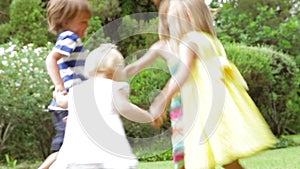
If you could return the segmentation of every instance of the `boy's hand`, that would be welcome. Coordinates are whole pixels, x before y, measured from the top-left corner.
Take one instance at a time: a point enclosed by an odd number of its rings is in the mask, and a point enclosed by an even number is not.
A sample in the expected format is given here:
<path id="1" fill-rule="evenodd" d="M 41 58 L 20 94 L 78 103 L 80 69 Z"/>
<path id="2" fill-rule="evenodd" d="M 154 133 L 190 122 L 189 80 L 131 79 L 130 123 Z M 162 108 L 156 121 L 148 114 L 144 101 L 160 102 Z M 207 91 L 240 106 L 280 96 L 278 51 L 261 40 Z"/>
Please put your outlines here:
<path id="1" fill-rule="evenodd" d="M 64 85 L 55 85 L 55 91 L 58 92 L 66 92 L 67 93 L 66 89 L 65 89 Z"/>
<path id="2" fill-rule="evenodd" d="M 58 98 L 63 98 L 60 96 L 64 96 L 68 94 L 66 91 L 60 91 L 62 92 L 57 91 L 53 91 L 53 99 L 56 100 Z"/>
<path id="3" fill-rule="evenodd" d="M 67 92 L 64 86 L 62 85 L 57 85 L 56 84 L 55 89 L 53 92 L 53 99 L 56 100 L 56 97 L 58 94 L 65 95 L 67 94 Z"/>

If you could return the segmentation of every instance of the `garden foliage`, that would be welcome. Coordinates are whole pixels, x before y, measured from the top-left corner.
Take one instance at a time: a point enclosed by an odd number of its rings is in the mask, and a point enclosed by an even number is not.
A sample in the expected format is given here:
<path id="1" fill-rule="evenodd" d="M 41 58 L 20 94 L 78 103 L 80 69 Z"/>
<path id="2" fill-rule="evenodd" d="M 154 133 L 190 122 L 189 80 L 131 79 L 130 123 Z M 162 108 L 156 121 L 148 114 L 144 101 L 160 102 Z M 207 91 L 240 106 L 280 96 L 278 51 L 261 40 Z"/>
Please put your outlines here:
<path id="1" fill-rule="evenodd" d="M 1 98 L 0 117 L 2 125 L 11 125 L 10 136 L 5 143 L 5 148 L 0 154 L 4 154 L 9 153 L 11 157 L 21 159 L 43 157 L 48 156 L 50 143 L 53 136 L 53 125 L 51 121 L 51 115 L 45 110 L 51 99 L 52 93 L 50 88 L 51 83 L 45 68 L 45 58 L 52 46 L 50 43 L 47 47 L 38 47 L 32 44 L 29 44 L 24 46 L 18 42 L 11 42 L 0 46 L 0 96 Z"/>
<path id="2" fill-rule="evenodd" d="M 225 3 L 220 11 L 217 16 L 216 22 L 218 35 L 223 43 L 241 43 L 250 46 L 265 45 L 272 46 L 276 50 L 278 50 L 288 54 L 300 64 L 300 19 L 299 21 L 300 14 L 296 15 L 297 13 L 293 15 L 289 12 L 290 8 L 287 9 L 283 7 L 276 6 L 276 3 L 271 5 L 263 5 L 263 3 L 268 3 L 262 0 L 261 4 L 257 4 L 256 8 L 251 8 L 242 4 L 238 5 L 234 5 L 231 3 Z M 281 5 L 292 5 L 285 2 Z M 253 5 L 252 1 L 247 2 Z"/>
<path id="3" fill-rule="evenodd" d="M 294 61 L 289 56 L 266 47 L 251 47 L 235 45 L 228 45 L 226 49 L 228 57 L 235 63 L 244 77 L 250 87 L 249 92 L 250 96 L 252 97 L 271 127 L 272 131 L 278 136 L 283 134 L 294 133 L 299 129 L 299 117 L 300 109 L 299 105 L 300 101 L 299 96 L 299 86 L 300 82 L 299 69 Z"/>

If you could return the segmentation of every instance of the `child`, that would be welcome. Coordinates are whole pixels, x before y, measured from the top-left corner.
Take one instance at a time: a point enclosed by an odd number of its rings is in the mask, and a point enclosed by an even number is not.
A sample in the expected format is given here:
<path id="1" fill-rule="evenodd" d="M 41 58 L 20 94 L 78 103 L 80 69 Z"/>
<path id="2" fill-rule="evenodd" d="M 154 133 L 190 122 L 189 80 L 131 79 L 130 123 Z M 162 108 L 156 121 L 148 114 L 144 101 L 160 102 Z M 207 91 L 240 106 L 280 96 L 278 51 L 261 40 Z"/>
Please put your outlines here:
<path id="1" fill-rule="evenodd" d="M 218 166 L 222 166 L 226 168 L 238 169 L 243 167 L 237 162 L 241 158 L 246 157 L 273 146 L 277 141 L 254 103 L 246 91 L 247 86 L 244 80 L 234 65 L 228 61 L 223 46 L 217 38 L 213 28 L 213 21 L 207 5 L 201 0 L 186 0 L 182 1 L 171 1 L 167 20 L 169 25 L 171 40 L 177 43 L 180 62 L 178 64 L 178 69 L 154 101 L 150 107 L 151 114 L 160 114 L 166 110 L 165 105 L 170 102 L 173 95 L 180 90 L 182 100 L 184 131 L 184 154 L 185 168 L 202 169 L 210 169 Z"/>
<path id="2" fill-rule="evenodd" d="M 50 0 L 47 6 L 48 10 L 47 13 L 47 17 L 49 25 L 49 30 L 53 33 L 58 35 L 56 43 L 53 49 L 47 57 L 46 62 L 46 66 L 50 77 L 55 87 L 55 92 L 62 92 L 66 94 L 68 92 L 69 88 L 86 79 L 83 75 L 83 68 L 86 55 L 81 39 L 86 36 L 86 31 L 89 26 L 89 21 L 92 15 L 90 6 L 88 0 Z M 63 142 L 65 127 L 65 123 L 63 119 L 68 115 L 68 110 L 60 108 L 53 99 L 48 108 L 52 114 L 53 121 L 56 131 L 56 135 L 52 141 L 51 150 L 53 152 L 44 162 L 38 169 L 47 169 L 56 158 L 57 150 L 58 152 Z"/>
<path id="3" fill-rule="evenodd" d="M 98 169 L 102 168 L 117 169 L 126 169 L 137 168 L 138 162 L 133 154 L 130 146 L 127 140 L 121 119 L 120 120 L 119 114 L 131 120 L 142 123 L 149 122 L 153 120 L 152 116 L 146 111 L 131 103 L 128 97 L 129 91 L 129 86 L 127 82 L 117 82 L 123 79 L 124 60 L 121 54 L 117 51 L 115 46 L 111 44 L 104 44 L 92 51 L 87 57 L 85 67 L 85 72 L 90 79 L 70 89 L 68 96 L 61 93 L 56 93 L 56 99 L 58 103 L 64 107 L 68 106 L 69 112 L 66 128 L 66 133 L 64 142 L 58 154 L 57 159 L 50 168 L 52 169 L 73 168 L 77 167 Z"/>
<path id="4" fill-rule="evenodd" d="M 125 67 L 124 71 L 127 78 L 137 74 L 139 72 L 144 68 L 151 64 L 159 57 L 165 60 L 172 75 L 176 71 L 177 63 L 177 56 L 176 46 L 177 46 L 174 42 L 169 40 L 169 27 L 167 23 L 167 15 L 169 7 L 170 0 L 164 0 L 160 2 L 159 9 L 159 25 L 158 29 L 160 40 L 153 44 L 145 55 L 135 62 Z M 170 110 L 170 115 L 172 130 L 173 159 L 174 163 L 175 169 L 183 169 L 184 167 L 183 140 L 182 112 L 180 92 L 173 96 L 171 105 Z M 164 116 L 157 119 L 154 124 L 156 127 L 160 126 L 162 122 L 166 117 Z"/>

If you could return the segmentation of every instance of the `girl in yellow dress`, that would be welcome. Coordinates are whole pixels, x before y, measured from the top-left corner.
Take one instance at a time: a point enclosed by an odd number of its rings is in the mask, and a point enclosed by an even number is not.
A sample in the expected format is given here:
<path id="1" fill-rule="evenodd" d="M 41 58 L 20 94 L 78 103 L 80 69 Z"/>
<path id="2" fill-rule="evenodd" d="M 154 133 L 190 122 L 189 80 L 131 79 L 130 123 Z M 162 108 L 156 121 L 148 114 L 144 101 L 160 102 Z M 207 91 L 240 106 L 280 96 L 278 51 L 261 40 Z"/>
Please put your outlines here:
<path id="1" fill-rule="evenodd" d="M 223 46 L 217 38 L 214 31 L 212 18 L 208 6 L 201 0 L 177 0 L 170 3 L 167 20 L 169 25 L 171 39 L 177 43 L 178 57 L 179 58 L 178 69 L 151 105 L 150 110 L 153 115 L 166 111 L 166 105 L 170 102 L 173 95 L 180 90 L 181 94 L 183 114 L 184 132 L 184 161 L 186 169 L 211 169 L 220 166 L 227 168 L 238 169 L 243 167 L 238 163 L 238 159 L 253 155 L 258 152 L 272 147 L 277 141 L 263 117 L 247 92 L 248 86 L 234 64 L 228 61 Z"/>

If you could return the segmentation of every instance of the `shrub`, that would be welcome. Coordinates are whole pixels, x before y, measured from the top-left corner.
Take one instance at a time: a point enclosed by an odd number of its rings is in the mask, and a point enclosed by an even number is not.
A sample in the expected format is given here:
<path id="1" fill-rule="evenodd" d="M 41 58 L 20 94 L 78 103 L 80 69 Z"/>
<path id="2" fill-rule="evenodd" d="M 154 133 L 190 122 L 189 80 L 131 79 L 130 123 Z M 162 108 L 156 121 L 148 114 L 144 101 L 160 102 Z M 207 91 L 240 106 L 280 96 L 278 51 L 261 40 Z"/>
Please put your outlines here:
<path id="1" fill-rule="evenodd" d="M 30 159 L 48 155 L 54 130 L 51 120 L 51 115 L 46 112 L 46 108 L 52 97 L 48 75 L 45 68 L 45 58 L 49 51 L 51 44 L 48 44 L 48 48 L 44 47 L 37 48 L 35 45 L 29 44 L 24 46 L 17 42 L 11 42 L 0 47 L 0 75 L 1 79 L 0 86 L 0 102 L 1 106 L 0 110 L 1 122 L 5 124 L 10 123 L 13 129 L 6 143 L 6 147 L 0 155 L 0 159 L 3 159 L 2 155 L 8 153 L 15 159 Z"/>
<path id="2" fill-rule="evenodd" d="M 5 24 L 0 24 L 0 33 L 1 31 L 0 44 L 1 44 L 5 43 L 9 41 L 11 35 L 11 31 L 10 27 L 8 23 L 3 23 Z"/>
<path id="3" fill-rule="evenodd" d="M 297 132 L 294 124 L 299 124 L 299 118 L 298 118 L 300 110 L 299 105 L 299 87 L 299 69 L 289 56 L 279 52 L 273 51 L 272 49 L 264 47 L 250 47 L 233 45 L 226 46 L 227 55 L 237 66 L 246 80 L 250 88 L 249 93 L 259 108 L 269 124 L 274 134 L 279 135 Z"/>
<path id="4" fill-rule="evenodd" d="M 104 32 L 100 18 L 97 16 L 93 16 L 90 20 L 90 26 L 88 29 L 87 37 L 84 39 L 85 47 L 90 50 L 92 50 L 98 47 L 102 43 L 106 43 L 110 41 L 110 39 L 109 37 L 105 37 Z"/>
<path id="5" fill-rule="evenodd" d="M 8 26 L 11 28 L 13 38 L 17 39 L 21 42 L 25 44 L 29 44 L 32 43 L 39 46 L 43 46 L 43 45 L 47 44 L 47 42 L 53 38 L 48 31 L 48 27 L 47 22 L 45 18 L 46 14 L 45 13 L 45 9 L 42 8 L 42 4 L 43 5 L 41 0 L 26 0 L 26 3 L 24 3 L 24 0 L 13 0 L 10 6 L 10 21 Z"/>
<path id="6" fill-rule="evenodd" d="M 292 10 L 285 8 L 291 5 L 292 2 L 288 3 L 281 2 L 277 4 L 263 1 L 257 1 L 255 6 L 251 1 L 247 6 L 246 1 L 241 3 L 238 5 L 233 5 L 229 2 L 224 4 L 221 11 L 217 16 L 216 22 L 218 35 L 223 43 L 231 43 L 235 42 L 244 44 L 248 46 L 267 45 L 274 47 L 277 50 L 283 51 L 284 53 L 288 53 L 292 58 L 297 59 L 297 64 L 300 64 L 299 60 L 300 46 L 299 37 L 300 27 L 299 16 L 290 14 Z M 249 5 L 253 5 L 257 8 L 249 8 Z M 284 5 L 288 6 L 279 6 L 279 4 Z M 288 16 L 280 16 L 286 14 Z M 271 3 L 275 6 L 270 6 Z"/>
<path id="7" fill-rule="evenodd" d="M 141 20 L 137 20 L 133 18 L 130 17 L 132 16 L 126 16 L 122 18 L 122 25 L 120 25 L 118 30 L 120 38 L 120 42 L 117 44 L 121 47 L 120 50 L 124 56 L 127 56 L 137 52 L 140 50 L 147 49 L 155 42 L 158 40 L 157 28 L 158 22 L 158 18 L 152 19 L 148 21 Z M 141 16 L 139 15 L 133 15 L 132 17 L 142 17 L 143 15 L 142 13 Z"/>

